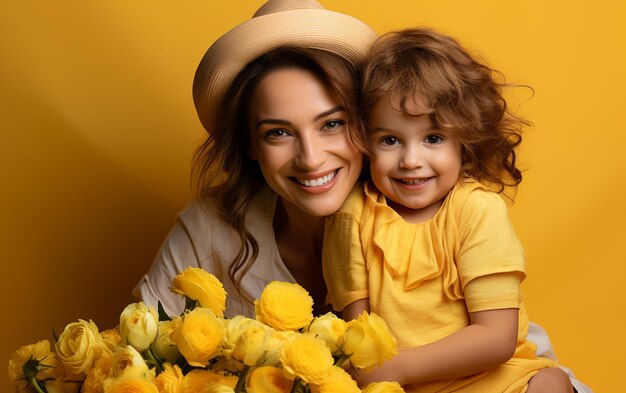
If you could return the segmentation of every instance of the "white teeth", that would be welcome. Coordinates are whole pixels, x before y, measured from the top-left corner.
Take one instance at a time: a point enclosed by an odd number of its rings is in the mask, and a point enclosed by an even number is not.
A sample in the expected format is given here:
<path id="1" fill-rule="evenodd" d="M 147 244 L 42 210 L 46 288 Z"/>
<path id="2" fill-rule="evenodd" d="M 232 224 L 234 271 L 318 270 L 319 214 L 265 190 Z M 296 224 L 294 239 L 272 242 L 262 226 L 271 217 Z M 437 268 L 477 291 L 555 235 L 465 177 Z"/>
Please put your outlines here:
<path id="1" fill-rule="evenodd" d="M 420 184 L 425 182 L 429 179 L 425 178 L 423 179 L 401 179 L 402 183 L 405 184 L 411 185 Z"/>
<path id="2" fill-rule="evenodd" d="M 307 187 L 321 186 L 331 181 L 335 176 L 337 171 L 333 171 L 335 172 L 332 172 L 327 175 L 317 179 L 304 179 L 296 178 L 296 179 L 298 183 Z"/>

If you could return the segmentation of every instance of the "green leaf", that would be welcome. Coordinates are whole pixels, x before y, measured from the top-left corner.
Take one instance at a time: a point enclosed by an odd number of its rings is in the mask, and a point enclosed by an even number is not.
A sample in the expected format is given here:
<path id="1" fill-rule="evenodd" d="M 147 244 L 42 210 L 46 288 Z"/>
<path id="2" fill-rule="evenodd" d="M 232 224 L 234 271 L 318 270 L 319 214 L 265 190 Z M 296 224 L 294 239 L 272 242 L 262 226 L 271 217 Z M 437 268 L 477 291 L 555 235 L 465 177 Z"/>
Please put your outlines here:
<path id="1" fill-rule="evenodd" d="M 186 300 L 185 305 L 185 310 L 189 310 L 190 311 L 196 308 L 198 304 L 197 304 L 198 302 L 196 300 L 185 297 Z"/>
<path id="2" fill-rule="evenodd" d="M 54 327 L 52 329 L 52 335 L 55 342 L 55 343 L 59 341 L 59 337 L 56 333 Z"/>
<path id="3" fill-rule="evenodd" d="M 167 314 L 160 301 L 158 301 L 158 306 L 157 304 L 158 310 L 158 315 L 159 321 L 170 321 L 172 318 Z"/>

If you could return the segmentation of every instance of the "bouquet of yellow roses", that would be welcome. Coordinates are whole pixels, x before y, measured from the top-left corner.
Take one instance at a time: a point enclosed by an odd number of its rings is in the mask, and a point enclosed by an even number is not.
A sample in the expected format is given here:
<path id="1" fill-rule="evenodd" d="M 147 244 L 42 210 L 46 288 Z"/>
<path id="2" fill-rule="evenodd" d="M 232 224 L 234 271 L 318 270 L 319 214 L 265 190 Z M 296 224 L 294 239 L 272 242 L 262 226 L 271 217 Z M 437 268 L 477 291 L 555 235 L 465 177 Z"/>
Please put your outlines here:
<path id="1" fill-rule="evenodd" d="M 276 393 L 333 392 L 342 393 L 361 392 L 356 383 L 343 367 L 348 365 L 366 372 L 396 354 L 396 342 L 384 321 L 376 315 L 364 313 L 348 323 L 331 313 L 316 317 L 312 315 L 313 301 L 305 289 L 296 284 L 275 281 L 268 284 L 255 304 L 256 320 L 240 316 L 223 318 L 227 295 L 220 281 L 213 275 L 199 268 L 188 268 L 175 278 L 170 289 L 186 298 L 186 308 L 182 315 L 170 318 L 159 304 L 158 311 L 140 302 L 129 305 L 122 311 L 118 328 L 100 331 L 92 321 L 78 320 L 67 325 L 61 334 L 55 337 L 54 352 L 49 341 L 45 340 L 19 348 L 9 362 L 9 377 L 16 382 L 16 392 L 59 393 L 115 393 L 119 392 L 156 393 Z M 398 383 L 381 382 L 368 385 L 365 393 L 404 392 Z"/>

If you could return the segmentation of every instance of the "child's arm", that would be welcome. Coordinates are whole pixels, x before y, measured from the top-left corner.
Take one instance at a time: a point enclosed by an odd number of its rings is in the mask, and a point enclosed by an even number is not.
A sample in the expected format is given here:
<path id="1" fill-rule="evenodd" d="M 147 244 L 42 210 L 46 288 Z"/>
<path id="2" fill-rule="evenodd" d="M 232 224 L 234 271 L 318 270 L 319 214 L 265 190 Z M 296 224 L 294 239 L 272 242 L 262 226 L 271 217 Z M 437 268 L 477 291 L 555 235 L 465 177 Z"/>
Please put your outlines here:
<path id="1" fill-rule="evenodd" d="M 366 385 L 370 382 L 388 380 L 396 381 L 403 385 L 434 380 L 456 378 L 472 374 L 496 367 L 510 359 L 516 348 L 518 324 L 518 309 L 503 309 L 470 313 L 471 324 L 457 332 L 438 341 L 423 346 L 399 351 L 398 355 L 370 373 L 359 373 L 357 379 L 361 385 Z"/>
<path id="2" fill-rule="evenodd" d="M 353 302 L 344 308 L 342 312 L 342 317 L 345 321 L 349 321 L 355 319 L 364 311 L 369 312 L 369 298 L 365 298 Z"/>

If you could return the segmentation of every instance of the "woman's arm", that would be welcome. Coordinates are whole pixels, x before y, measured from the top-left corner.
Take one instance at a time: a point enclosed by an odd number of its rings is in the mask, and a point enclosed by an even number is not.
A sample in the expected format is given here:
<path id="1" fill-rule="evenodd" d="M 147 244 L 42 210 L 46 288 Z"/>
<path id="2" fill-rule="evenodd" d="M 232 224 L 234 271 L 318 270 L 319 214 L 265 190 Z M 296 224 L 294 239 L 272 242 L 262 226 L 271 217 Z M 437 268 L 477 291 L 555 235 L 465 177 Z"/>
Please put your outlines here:
<path id="1" fill-rule="evenodd" d="M 442 379 L 450 379 L 465 376 L 493 368 L 506 362 L 513 354 L 516 348 L 518 327 L 518 309 L 502 309 L 470 313 L 471 324 L 457 332 L 440 340 L 423 346 L 399 351 L 398 355 L 370 373 L 360 373 L 357 377 L 359 383 L 364 386 L 371 382 L 389 380 L 397 381 L 402 385 Z"/>

